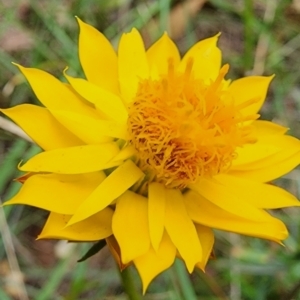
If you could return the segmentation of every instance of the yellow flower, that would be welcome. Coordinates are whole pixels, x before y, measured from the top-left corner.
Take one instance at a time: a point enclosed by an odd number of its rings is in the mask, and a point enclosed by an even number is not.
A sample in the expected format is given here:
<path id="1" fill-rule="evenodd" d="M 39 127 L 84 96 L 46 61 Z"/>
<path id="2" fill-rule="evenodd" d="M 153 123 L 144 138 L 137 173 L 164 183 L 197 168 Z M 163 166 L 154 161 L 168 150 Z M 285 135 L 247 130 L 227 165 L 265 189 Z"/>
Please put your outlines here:
<path id="1" fill-rule="evenodd" d="M 221 53 L 217 45 L 218 35 L 198 42 L 181 58 L 177 48 L 166 33 L 146 51 L 141 36 L 136 29 L 122 35 L 117 54 L 106 38 L 93 27 L 79 20 L 80 29 L 79 44 L 79 57 L 86 79 L 72 77 L 63 72 L 68 84 L 63 83 L 49 74 L 38 69 L 19 67 L 44 107 L 25 104 L 1 111 L 23 128 L 44 151 L 18 167 L 29 174 L 22 178 L 24 183 L 19 193 L 5 204 L 26 204 L 50 211 L 49 217 L 39 237 L 83 241 L 95 241 L 106 239 L 113 253 L 120 261 L 121 267 L 133 262 L 141 276 L 145 290 L 155 276 L 172 265 L 176 256 L 182 259 L 191 273 L 195 267 L 204 269 L 213 247 L 214 239 L 213 228 L 271 240 L 279 243 L 287 237 L 288 233 L 285 225 L 265 210 L 300 205 L 296 198 L 284 190 L 268 183 L 292 170 L 300 162 L 300 144 L 297 138 L 285 135 L 287 129 L 268 121 L 258 120 L 258 112 L 264 102 L 269 84 L 273 77 L 253 76 L 240 79 L 231 82 L 224 79 L 228 71 L 229 65 L 221 66 Z"/>

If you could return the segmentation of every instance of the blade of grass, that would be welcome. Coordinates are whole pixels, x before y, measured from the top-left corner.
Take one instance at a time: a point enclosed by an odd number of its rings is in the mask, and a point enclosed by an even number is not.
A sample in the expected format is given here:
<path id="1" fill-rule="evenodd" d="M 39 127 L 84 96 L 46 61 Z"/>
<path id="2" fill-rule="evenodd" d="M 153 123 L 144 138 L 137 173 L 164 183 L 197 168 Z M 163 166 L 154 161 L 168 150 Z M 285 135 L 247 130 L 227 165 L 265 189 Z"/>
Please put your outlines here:
<path id="1" fill-rule="evenodd" d="M 166 31 L 170 32 L 169 24 L 169 20 L 171 1 L 169 0 L 160 0 L 159 3 L 159 21 L 161 32 Z"/>
<path id="2" fill-rule="evenodd" d="M 184 299 L 195 300 L 197 300 L 197 297 L 195 293 L 194 288 L 187 273 L 187 271 L 182 261 L 178 259 L 177 258 L 174 264 L 174 269 L 176 273 L 180 287 L 180 289 Z"/>
<path id="3" fill-rule="evenodd" d="M 88 271 L 87 267 L 87 263 L 76 264 L 76 269 L 74 270 L 71 285 L 70 290 L 67 299 L 79 299 L 80 297 L 80 293 L 84 291 L 87 287 L 87 280 L 86 275 Z"/>
<path id="4" fill-rule="evenodd" d="M 138 5 L 133 9 L 130 12 L 128 17 L 128 15 L 122 16 L 120 22 L 123 23 L 123 18 L 128 19 L 132 19 L 132 22 L 126 26 L 125 31 L 129 31 L 133 27 L 140 29 L 151 20 L 152 17 L 159 12 L 159 3 L 156 1 L 152 3 L 147 5 L 145 3 Z M 119 36 L 119 30 L 115 23 L 109 26 L 104 30 L 104 35 L 108 37 L 113 42 L 111 43 L 116 44 L 116 42 Z"/>
<path id="5" fill-rule="evenodd" d="M 69 273 L 70 269 L 68 266 L 69 266 L 71 259 L 74 259 L 71 257 L 67 257 L 69 258 L 60 261 L 52 271 L 51 275 L 46 282 L 46 283 L 41 289 L 34 299 L 38 300 L 42 300 L 55 299 L 55 294 L 56 296 L 57 292 L 58 287 L 63 280 L 66 274 Z"/>
<path id="6" fill-rule="evenodd" d="M 6 295 L 5 290 L 4 292 L 0 286 L 0 299 L 3 300 L 11 300 L 11 298 L 7 296 L 7 293 Z"/>
<path id="7" fill-rule="evenodd" d="M 244 9 L 243 13 L 244 25 L 244 66 L 245 70 L 250 70 L 252 66 L 253 61 L 254 47 L 254 43 L 253 24 L 253 20 L 255 19 L 253 5 L 253 1 L 251 0 L 244 0 Z"/>
<path id="8" fill-rule="evenodd" d="M 28 142 L 24 141 L 25 140 L 18 139 L 9 150 L 2 162 L 1 167 L 0 165 L 1 170 L 0 175 L 0 194 L 2 194 L 6 185 L 7 185 L 8 181 L 11 180 L 17 169 L 17 165 L 19 162 L 23 154 L 28 146 Z"/>

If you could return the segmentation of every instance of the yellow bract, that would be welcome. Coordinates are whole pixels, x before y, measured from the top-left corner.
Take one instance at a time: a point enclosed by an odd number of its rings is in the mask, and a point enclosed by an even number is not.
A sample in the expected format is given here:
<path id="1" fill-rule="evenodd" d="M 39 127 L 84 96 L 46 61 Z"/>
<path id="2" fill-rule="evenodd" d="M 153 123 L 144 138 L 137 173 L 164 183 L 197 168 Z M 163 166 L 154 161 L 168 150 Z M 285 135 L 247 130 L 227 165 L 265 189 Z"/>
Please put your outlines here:
<path id="1" fill-rule="evenodd" d="M 144 292 L 154 277 L 171 266 L 176 256 L 183 260 L 191 273 L 195 266 L 204 270 L 212 251 L 214 240 L 213 228 L 271 240 L 280 243 L 287 237 L 288 233 L 284 223 L 270 215 L 265 209 L 299 206 L 298 200 L 288 192 L 267 182 L 289 172 L 300 163 L 300 140 L 284 134 L 288 129 L 270 122 L 259 120 L 258 110 L 263 105 L 272 76 L 252 76 L 232 81 L 225 79 L 229 65 L 221 66 L 221 50 L 216 46 L 219 34 L 198 42 L 181 58 L 176 46 L 166 33 L 146 51 L 140 33 L 135 29 L 122 35 L 117 52 L 104 36 L 94 28 L 78 19 L 80 28 L 79 43 L 79 56 L 86 78 L 74 78 L 65 74 L 68 84 L 63 83 L 44 71 L 18 66 L 44 107 L 25 104 L 1 111 L 16 122 L 44 151 L 21 165 L 20 169 L 29 173 L 22 177 L 23 186 L 17 195 L 4 204 L 26 204 L 47 210 L 51 213 L 39 237 L 84 241 L 106 240 L 121 269 L 133 263 L 142 277 Z"/>

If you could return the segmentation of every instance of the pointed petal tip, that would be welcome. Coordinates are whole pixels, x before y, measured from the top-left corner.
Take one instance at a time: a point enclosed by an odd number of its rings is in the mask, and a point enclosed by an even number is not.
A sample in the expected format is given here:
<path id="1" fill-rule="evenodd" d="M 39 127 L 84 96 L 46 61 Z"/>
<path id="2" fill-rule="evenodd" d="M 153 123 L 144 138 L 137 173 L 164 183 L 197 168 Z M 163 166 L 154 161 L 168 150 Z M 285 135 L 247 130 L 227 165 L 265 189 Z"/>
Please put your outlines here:
<path id="1" fill-rule="evenodd" d="M 15 66 L 23 73 L 23 69 L 24 70 L 28 68 L 24 67 L 21 65 L 17 63 L 13 62 L 10 62 Z"/>
<path id="2" fill-rule="evenodd" d="M 145 294 L 149 286 L 150 282 L 147 283 L 147 284 L 143 282 L 142 285 L 142 295 L 145 296 Z"/>
<path id="3" fill-rule="evenodd" d="M 140 32 L 136 29 L 138 28 L 133 27 L 130 31 L 129 33 L 137 33 L 135 32 L 139 33 Z"/>
<path id="4" fill-rule="evenodd" d="M 213 37 L 208 37 L 208 39 L 210 39 L 215 42 L 216 45 L 218 41 L 220 36 L 221 36 L 221 34 L 223 33 L 219 32 L 218 33 L 212 36 Z"/>
<path id="5" fill-rule="evenodd" d="M 203 273 L 206 273 L 205 269 L 206 265 L 202 262 L 198 262 L 200 263 L 197 263 L 196 267 L 200 269 Z"/>
<path id="6" fill-rule="evenodd" d="M 23 169 L 24 164 L 23 164 L 23 160 L 21 160 L 17 166 L 18 170 L 23 171 L 23 170 L 22 167 Z M 21 167 L 22 163 L 23 165 L 23 166 L 22 165 Z"/>
<path id="7" fill-rule="evenodd" d="M 80 29 L 81 26 L 87 25 L 89 25 L 80 19 L 82 18 L 80 18 L 76 15 L 75 14 L 75 18 L 77 21 Z"/>
<path id="8" fill-rule="evenodd" d="M 194 263 L 192 263 L 192 264 L 188 262 L 185 262 L 187 269 L 190 274 L 193 273 L 194 269 L 196 264 L 200 262 Z"/>
<path id="9" fill-rule="evenodd" d="M 43 237 L 42 235 L 38 235 L 35 240 L 38 241 L 44 238 Z"/>
<path id="10" fill-rule="evenodd" d="M 67 223 L 62 229 L 63 230 L 70 226 L 75 224 L 81 221 L 84 221 L 82 220 L 78 220 L 75 216 L 74 214 Z"/>

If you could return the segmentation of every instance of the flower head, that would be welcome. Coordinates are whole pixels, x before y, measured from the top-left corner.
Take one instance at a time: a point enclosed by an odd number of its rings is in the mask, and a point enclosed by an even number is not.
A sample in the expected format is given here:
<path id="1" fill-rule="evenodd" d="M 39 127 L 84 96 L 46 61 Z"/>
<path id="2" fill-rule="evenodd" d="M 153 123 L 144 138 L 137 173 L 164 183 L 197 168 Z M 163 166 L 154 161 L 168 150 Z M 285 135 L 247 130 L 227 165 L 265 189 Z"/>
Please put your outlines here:
<path id="1" fill-rule="evenodd" d="M 287 237 L 288 233 L 285 225 L 264 210 L 299 205 L 296 198 L 284 190 L 268 183 L 292 170 L 300 161 L 300 145 L 299 140 L 285 134 L 287 129 L 268 121 L 259 120 L 258 112 L 264 102 L 269 84 L 273 77 L 252 76 L 232 81 L 225 79 L 229 66 L 221 64 L 221 53 L 217 45 L 218 35 L 198 42 L 181 58 L 177 48 L 166 33 L 146 51 L 140 33 L 135 29 L 121 36 L 117 54 L 106 38 L 94 28 L 78 19 L 80 28 L 79 45 L 79 57 L 86 79 L 71 77 L 64 71 L 68 84 L 62 83 L 49 74 L 38 69 L 19 67 L 44 107 L 25 104 L 1 111 L 20 125 L 44 151 L 38 154 L 19 167 L 22 171 L 29 172 L 19 180 L 24 183 L 18 194 L 5 204 L 25 204 L 48 210 L 50 214 L 39 238 L 52 238 L 79 241 L 96 241 L 105 239 L 122 267 L 133 262 L 143 279 L 144 291 L 155 276 L 172 265 L 176 256 L 182 259 L 191 273 L 196 265 L 203 270 L 212 252 L 214 240 L 213 228 L 272 240 L 279 243 Z"/>

